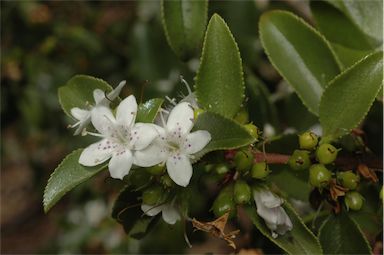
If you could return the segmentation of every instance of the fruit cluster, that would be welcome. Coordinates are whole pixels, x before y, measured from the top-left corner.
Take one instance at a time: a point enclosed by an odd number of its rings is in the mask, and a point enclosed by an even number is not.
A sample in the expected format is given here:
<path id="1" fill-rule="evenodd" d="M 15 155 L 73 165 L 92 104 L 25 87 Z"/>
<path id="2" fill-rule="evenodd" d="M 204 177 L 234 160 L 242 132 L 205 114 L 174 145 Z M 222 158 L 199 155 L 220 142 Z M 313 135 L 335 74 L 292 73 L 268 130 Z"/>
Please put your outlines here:
<path id="1" fill-rule="evenodd" d="M 331 185 L 334 184 L 342 190 L 345 191 L 344 202 L 347 208 L 353 210 L 360 210 L 363 204 L 363 197 L 356 190 L 360 181 L 360 177 L 351 170 L 345 171 L 339 171 L 335 174 L 330 169 L 340 170 L 334 167 L 334 163 L 340 149 L 335 148 L 332 144 L 326 143 L 319 143 L 319 139 L 317 135 L 312 132 L 305 132 L 299 136 L 299 144 L 300 150 L 295 150 L 288 161 L 290 168 L 296 171 L 301 171 L 309 169 L 309 181 L 312 186 L 320 190 L 320 191 L 332 189 Z"/>

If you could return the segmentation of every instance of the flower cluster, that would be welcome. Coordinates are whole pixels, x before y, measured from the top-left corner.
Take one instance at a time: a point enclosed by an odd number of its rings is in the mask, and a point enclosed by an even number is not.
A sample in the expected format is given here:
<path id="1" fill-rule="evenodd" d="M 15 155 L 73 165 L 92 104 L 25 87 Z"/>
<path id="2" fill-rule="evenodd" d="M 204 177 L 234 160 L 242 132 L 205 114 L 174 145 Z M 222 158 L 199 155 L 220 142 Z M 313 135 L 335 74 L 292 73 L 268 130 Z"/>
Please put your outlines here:
<path id="1" fill-rule="evenodd" d="M 93 166 L 98 165 L 110 159 L 108 166 L 112 178 L 122 179 L 128 174 L 132 166 L 149 167 L 162 163 L 166 164 L 169 177 L 177 184 L 184 187 L 189 184 L 192 174 L 192 165 L 190 161 L 194 153 L 199 152 L 210 142 L 211 136 L 208 131 L 202 130 L 191 132 L 194 125 L 194 111 L 190 103 L 182 102 L 178 104 L 170 111 L 167 122 L 163 121 L 163 126 L 145 123 L 136 123 L 136 118 L 138 107 L 135 97 L 132 95 L 126 98 L 117 106 L 116 115 L 109 107 L 109 101 L 117 97 L 125 83 L 123 81 L 118 87 L 106 96 L 99 90 L 94 90 L 95 105 L 89 110 L 75 108 L 71 109 L 71 113 L 79 121 L 73 126 L 79 126 L 75 133 L 83 132 L 90 121 L 98 133 L 84 132 L 102 138 L 101 140 L 85 148 L 79 159 L 80 164 L 86 166 Z"/>

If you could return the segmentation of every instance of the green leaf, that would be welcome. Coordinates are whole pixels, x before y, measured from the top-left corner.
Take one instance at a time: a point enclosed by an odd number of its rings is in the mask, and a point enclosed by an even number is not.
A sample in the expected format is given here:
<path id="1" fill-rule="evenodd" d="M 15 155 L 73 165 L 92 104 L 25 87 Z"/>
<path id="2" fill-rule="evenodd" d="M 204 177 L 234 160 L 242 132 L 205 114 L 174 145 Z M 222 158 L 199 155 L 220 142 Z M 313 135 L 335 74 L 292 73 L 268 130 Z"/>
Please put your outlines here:
<path id="1" fill-rule="evenodd" d="M 210 133 L 212 138 L 209 144 L 201 151 L 194 155 L 197 160 L 202 157 L 206 153 L 217 150 L 221 150 L 237 148 L 245 146 L 255 142 L 255 139 L 248 133 L 246 129 L 234 121 L 226 118 L 218 114 L 210 112 L 205 112 L 200 114 L 194 126 L 194 130 L 206 130 Z"/>
<path id="2" fill-rule="evenodd" d="M 329 137 L 330 140 L 335 139 L 347 133 L 359 124 L 367 113 L 376 97 L 382 85 L 383 80 L 383 76 L 382 72 L 383 66 L 382 52 L 377 52 L 365 58 L 348 69 L 332 80 L 322 96 L 320 107 L 320 122 L 323 128 L 324 135 Z"/>
<path id="3" fill-rule="evenodd" d="M 107 163 L 102 164 L 94 167 L 85 167 L 79 164 L 78 161 L 83 149 L 78 149 L 69 154 L 54 171 L 51 175 L 49 179 L 46 187 L 44 191 L 44 198 L 43 202 L 44 206 L 44 211 L 47 212 L 53 206 L 69 191 L 78 185 L 82 183 L 98 173 L 106 167 Z"/>
<path id="4" fill-rule="evenodd" d="M 103 91 L 109 92 L 113 89 L 108 83 L 100 79 L 91 76 L 81 75 L 76 75 L 68 81 L 66 85 L 62 87 L 60 87 L 58 91 L 59 101 L 64 111 L 68 116 L 72 117 L 70 110 L 75 107 L 78 107 L 82 109 L 87 109 L 88 107 L 87 103 L 91 104 L 95 103 L 93 96 L 93 91 L 96 89 L 100 89 Z"/>
<path id="5" fill-rule="evenodd" d="M 164 101 L 164 100 L 159 98 L 155 98 L 147 101 L 146 102 L 139 105 L 136 120 L 136 122 L 148 123 L 152 123 L 154 120 L 160 108 Z"/>
<path id="6" fill-rule="evenodd" d="M 142 196 L 141 192 L 135 191 L 132 187 L 126 186 L 120 193 L 114 204 L 112 211 L 112 217 L 118 222 L 122 225 L 126 233 L 131 237 L 136 239 L 140 239 L 144 237 L 152 228 L 157 222 L 160 216 L 150 217 L 144 214 L 144 213 L 141 209 L 141 201 L 138 199 Z"/>
<path id="7" fill-rule="evenodd" d="M 208 0 L 202 0 L 198 1 L 180 0 L 166 1 L 162 0 L 161 3 L 162 18 L 164 30 L 169 44 L 178 57 L 183 60 L 187 60 L 192 57 L 201 43 L 204 33 L 207 21 L 208 9 Z"/>
<path id="8" fill-rule="evenodd" d="M 202 56 L 199 69 L 196 78 L 196 84 L 195 86 L 198 103 L 205 109 L 214 112 L 219 113 L 225 117 L 232 118 L 239 110 L 243 101 L 244 95 L 244 87 L 242 63 L 237 45 L 228 27 L 223 19 L 219 15 L 214 14 L 209 22 L 204 41 Z"/>
<path id="9" fill-rule="evenodd" d="M 319 104 L 322 93 L 328 82 L 336 76 L 340 71 L 337 60 L 328 43 L 318 32 L 298 17 L 288 12 L 282 11 L 271 11 L 262 15 L 259 25 L 261 42 L 271 62 L 288 83 L 293 87 L 303 102 L 310 111 L 317 115 L 319 110 Z"/>
<path id="10" fill-rule="evenodd" d="M 361 231 L 354 221 L 344 212 L 338 215 L 330 215 L 328 219 L 324 222 L 319 231 L 319 239 L 325 254 L 371 254 L 372 252 L 367 241 L 364 237 Z"/>
<path id="11" fill-rule="evenodd" d="M 313 234 L 305 225 L 301 219 L 286 201 L 283 206 L 286 212 L 290 218 L 292 222 L 293 226 L 292 230 L 283 235 L 279 235 L 277 238 L 273 238 L 271 234 L 271 230 L 267 227 L 263 219 L 257 214 L 255 206 L 249 206 L 245 208 L 246 213 L 258 230 L 265 236 L 282 249 L 289 254 L 322 254 L 322 250 L 318 240 Z"/>
<path id="12" fill-rule="evenodd" d="M 348 48 L 338 44 L 334 43 L 332 43 L 332 47 L 335 52 L 345 68 L 347 68 L 351 66 L 363 58 L 373 53 L 373 51 L 371 50 L 360 50 Z"/>

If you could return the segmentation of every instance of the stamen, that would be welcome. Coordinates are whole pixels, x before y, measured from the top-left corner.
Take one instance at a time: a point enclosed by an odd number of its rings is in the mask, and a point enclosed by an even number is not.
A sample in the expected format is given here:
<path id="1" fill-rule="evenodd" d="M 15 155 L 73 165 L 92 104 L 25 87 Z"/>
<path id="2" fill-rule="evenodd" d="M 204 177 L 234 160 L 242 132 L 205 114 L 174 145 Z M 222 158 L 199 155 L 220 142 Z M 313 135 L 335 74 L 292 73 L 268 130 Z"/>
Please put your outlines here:
<path id="1" fill-rule="evenodd" d="M 169 101 L 169 102 L 175 106 L 176 106 L 176 103 L 175 100 L 176 102 L 175 98 L 172 98 L 172 99 L 167 96 L 164 97 Z"/>
<path id="2" fill-rule="evenodd" d="M 189 85 L 185 79 L 184 79 L 182 75 L 180 75 L 181 82 L 185 85 L 187 89 L 189 94 L 192 94 L 192 92 Z"/>
<path id="3" fill-rule="evenodd" d="M 164 128 L 165 126 L 166 128 L 166 124 L 163 114 L 163 112 L 167 112 L 163 109 L 160 109 L 160 117 Z"/>
<path id="4" fill-rule="evenodd" d="M 97 137 L 101 137 L 104 138 L 105 136 L 101 134 L 92 132 L 89 132 L 84 129 L 82 133 L 86 132 L 84 133 L 87 134 Z"/>
<path id="5" fill-rule="evenodd" d="M 109 98 L 108 97 L 107 91 L 104 91 L 104 95 L 105 97 L 108 101 L 112 102 L 113 101 Z"/>

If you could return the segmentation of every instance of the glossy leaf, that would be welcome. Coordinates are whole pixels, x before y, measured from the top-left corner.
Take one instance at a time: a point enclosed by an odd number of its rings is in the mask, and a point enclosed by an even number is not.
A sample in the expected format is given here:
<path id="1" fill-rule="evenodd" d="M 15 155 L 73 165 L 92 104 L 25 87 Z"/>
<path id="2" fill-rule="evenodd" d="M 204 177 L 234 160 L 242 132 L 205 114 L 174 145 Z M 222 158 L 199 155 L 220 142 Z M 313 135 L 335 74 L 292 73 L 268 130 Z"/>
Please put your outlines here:
<path id="1" fill-rule="evenodd" d="M 360 50 L 348 48 L 338 44 L 334 43 L 332 43 L 332 47 L 334 51 L 340 60 L 344 67 L 345 68 L 347 68 L 351 66 L 360 60 L 369 55 L 373 53 L 373 51 L 371 50 Z"/>
<path id="2" fill-rule="evenodd" d="M 147 101 L 146 102 L 139 105 L 136 120 L 136 122 L 148 123 L 152 123 L 156 117 L 157 114 L 160 108 L 164 101 L 164 100 L 159 98 L 155 98 Z"/>
<path id="3" fill-rule="evenodd" d="M 330 215 L 328 219 L 324 222 L 319 231 L 319 239 L 325 254 L 372 254 L 371 250 L 367 241 L 364 237 L 362 232 L 353 220 L 349 218 L 348 214 L 344 212 L 338 215 Z"/>
<path id="4" fill-rule="evenodd" d="M 201 43 L 204 33 L 207 21 L 208 9 L 208 1 L 206 0 L 195 1 L 183 0 L 166 1 L 162 0 L 161 5 L 163 25 L 168 42 L 175 53 L 183 60 L 187 60 L 192 57 Z"/>
<path id="5" fill-rule="evenodd" d="M 59 101 L 64 111 L 68 116 L 72 117 L 70 110 L 75 107 L 78 107 L 82 109 L 88 109 L 90 104 L 94 104 L 93 92 L 96 88 L 106 92 L 111 92 L 112 88 L 108 83 L 100 79 L 91 76 L 83 75 L 76 75 L 68 81 L 66 85 L 62 87 L 60 87 L 58 91 Z"/>
<path id="6" fill-rule="evenodd" d="M 322 254 L 322 250 L 319 241 L 313 234 L 305 225 L 300 218 L 293 209 L 286 201 L 283 206 L 286 212 L 290 218 L 292 222 L 293 226 L 292 230 L 283 235 L 279 235 L 277 238 L 273 238 L 270 229 L 266 225 L 263 219 L 257 215 L 255 206 L 249 206 L 245 208 L 246 213 L 258 230 L 265 236 L 282 249 L 288 254 Z"/>
<path id="7" fill-rule="evenodd" d="M 329 84 L 322 97 L 320 107 L 320 122 L 323 128 L 324 135 L 332 139 L 337 138 L 347 133 L 361 122 L 367 113 L 376 97 L 383 83 L 383 72 L 382 74 L 383 65 L 382 52 L 378 52 L 367 57 L 353 66 L 346 70 L 338 76 Z"/>
<path id="8" fill-rule="evenodd" d="M 328 82 L 336 76 L 340 71 L 339 65 L 331 49 L 329 44 L 320 34 L 301 19 L 291 13 L 283 11 L 271 11 L 262 15 L 259 25 L 260 37 L 264 48 L 271 62 L 279 72 L 295 90 L 303 102 L 311 112 L 317 115 L 321 96 Z"/>
<path id="9" fill-rule="evenodd" d="M 46 187 L 44 191 L 44 198 L 43 202 L 44 206 L 44 211 L 46 212 L 53 206 L 69 191 L 78 185 L 82 183 L 98 173 L 106 167 L 107 163 L 102 164 L 94 167 L 84 167 L 78 163 L 79 158 L 83 149 L 79 149 L 74 151 L 65 158 L 52 174 L 49 179 Z"/>
<path id="10" fill-rule="evenodd" d="M 201 151 L 195 154 L 195 160 L 201 158 L 205 154 L 212 151 L 230 149 L 242 147 L 251 144 L 256 140 L 248 133 L 246 129 L 234 121 L 226 118 L 218 114 L 210 112 L 205 112 L 200 114 L 194 126 L 194 130 L 207 130 L 211 135 L 212 139 L 208 145 Z"/>
<path id="11" fill-rule="evenodd" d="M 219 15 L 214 14 L 209 22 L 204 41 L 202 56 L 199 69 L 196 78 L 196 95 L 199 103 L 204 109 L 221 114 L 226 117 L 231 118 L 238 112 L 242 103 L 244 96 L 244 87 L 242 63 L 237 45 L 228 27 L 223 19 Z"/>

